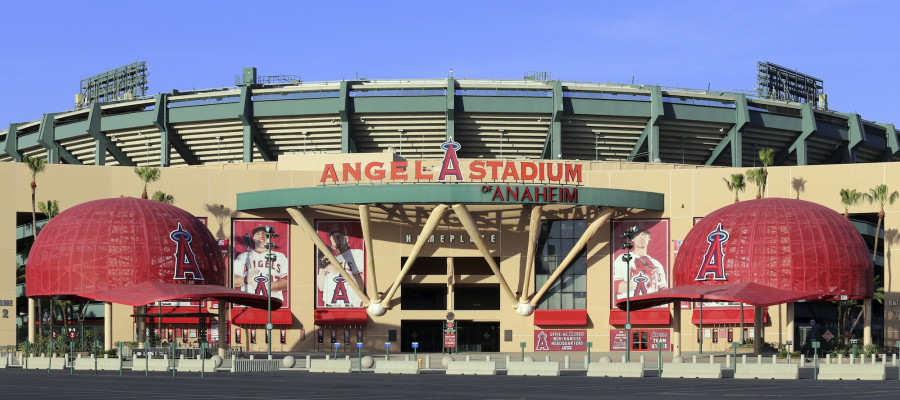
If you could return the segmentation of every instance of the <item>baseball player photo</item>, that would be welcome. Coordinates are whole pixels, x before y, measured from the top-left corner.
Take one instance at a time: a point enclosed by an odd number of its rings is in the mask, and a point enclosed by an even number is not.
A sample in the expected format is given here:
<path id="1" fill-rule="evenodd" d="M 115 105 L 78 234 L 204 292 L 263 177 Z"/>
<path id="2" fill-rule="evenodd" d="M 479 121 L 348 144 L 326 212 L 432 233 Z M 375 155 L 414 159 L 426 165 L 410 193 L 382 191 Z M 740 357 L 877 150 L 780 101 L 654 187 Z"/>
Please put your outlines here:
<path id="1" fill-rule="evenodd" d="M 235 220 L 234 225 L 234 251 L 236 255 L 233 264 L 233 286 L 244 292 L 265 296 L 271 291 L 271 298 L 282 300 L 283 308 L 287 308 L 289 301 L 288 297 L 289 279 L 289 251 L 288 247 L 289 239 L 289 226 L 287 222 L 270 220 Z M 273 246 L 270 253 L 266 247 L 267 239 L 266 233 L 269 232 Z M 271 255 L 271 260 L 266 259 Z M 272 281 L 269 285 L 270 276 Z"/>
<path id="2" fill-rule="evenodd" d="M 316 259 L 317 307 L 365 307 L 359 294 L 355 292 L 340 273 L 341 267 L 360 289 L 365 292 L 365 252 L 361 224 L 357 221 L 318 221 L 316 225 L 319 237 L 328 245 L 333 255 L 340 264 L 335 266 L 324 254 L 316 250 Z"/>
<path id="3" fill-rule="evenodd" d="M 630 289 L 630 297 L 634 297 L 654 293 L 660 290 L 668 288 L 667 268 L 668 264 L 668 220 L 625 220 L 623 221 L 613 221 L 613 243 L 614 255 L 612 268 L 613 272 L 613 305 L 618 301 L 629 297 L 627 293 Z M 627 262 L 624 257 L 626 252 L 623 248 L 626 239 L 623 234 L 627 228 L 633 228 L 634 233 L 631 240 L 631 260 Z"/>

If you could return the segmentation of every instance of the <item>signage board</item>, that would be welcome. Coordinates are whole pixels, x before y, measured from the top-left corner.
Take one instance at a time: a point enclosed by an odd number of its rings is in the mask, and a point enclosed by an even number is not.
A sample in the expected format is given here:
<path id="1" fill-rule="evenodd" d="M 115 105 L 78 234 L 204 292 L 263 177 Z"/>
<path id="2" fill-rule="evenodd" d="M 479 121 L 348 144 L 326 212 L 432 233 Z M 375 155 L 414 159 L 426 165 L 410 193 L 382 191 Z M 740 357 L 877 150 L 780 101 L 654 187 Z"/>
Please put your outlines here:
<path id="1" fill-rule="evenodd" d="M 534 351 L 586 351 L 586 330 L 557 330 L 542 329 L 534 331 Z"/>

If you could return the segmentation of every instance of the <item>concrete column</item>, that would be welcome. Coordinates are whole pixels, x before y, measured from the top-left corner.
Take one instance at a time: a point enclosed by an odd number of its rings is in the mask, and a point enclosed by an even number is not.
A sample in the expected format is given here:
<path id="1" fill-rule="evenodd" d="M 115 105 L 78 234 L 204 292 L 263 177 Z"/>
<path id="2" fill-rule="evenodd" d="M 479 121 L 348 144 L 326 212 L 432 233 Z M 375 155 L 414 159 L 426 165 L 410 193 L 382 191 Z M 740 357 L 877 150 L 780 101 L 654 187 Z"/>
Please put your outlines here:
<path id="1" fill-rule="evenodd" d="M 792 345 L 788 347 L 789 351 L 794 351 L 796 345 L 794 329 L 795 309 L 795 303 L 786 303 L 786 319 L 785 328 L 786 332 L 785 339 L 787 341 L 791 341 Z"/>
<path id="2" fill-rule="evenodd" d="M 872 344 L 872 299 L 867 297 L 864 301 L 864 324 L 863 341 L 863 345 L 868 345 Z"/>
<path id="3" fill-rule="evenodd" d="M 113 322 L 112 313 L 113 315 L 112 303 L 108 302 L 104 302 L 104 350 L 108 351 L 113 349 L 113 345 L 112 330 Z"/>
<path id="4" fill-rule="evenodd" d="M 220 358 L 225 359 L 225 353 L 226 347 L 230 347 L 226 340 L 228 336 L 227 323 L 227 316 L 226 303 L 223 301 L 219 301 L 218 316 L 217 315 L 218 328 L 217 326 L 219 339 L 218 354 Z"/>
<path id="5" fill-rule="evenodd" d="M 672 303 L 674 308 L 673 312 L 674 316 L 673 317 L 674 321 L 673 325 L 672 346 L 673 356 L 681 356 L 682 339 L 681 334 L 681 301 L 676 301 Z"/>
<path id="6" fill-rule="evenodd" d="M 28 326 L 27 330 L 28 334 L 28 341 L 33 344 L 35 340 L 36 321 L 35 316 L 35 299 L 28 297 Z"/>

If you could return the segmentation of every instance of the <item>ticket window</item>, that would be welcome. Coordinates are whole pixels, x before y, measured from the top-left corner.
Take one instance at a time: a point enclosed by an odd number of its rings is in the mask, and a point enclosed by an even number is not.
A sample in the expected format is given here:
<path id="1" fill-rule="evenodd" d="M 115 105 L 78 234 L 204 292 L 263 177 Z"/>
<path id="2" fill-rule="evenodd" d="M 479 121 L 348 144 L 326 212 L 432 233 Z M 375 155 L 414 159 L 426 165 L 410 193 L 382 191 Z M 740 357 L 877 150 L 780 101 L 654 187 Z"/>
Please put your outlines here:
<path id="1" fill-rule="evenodd" d="M 719 329 L 712 329 L 712 342 L 714 343 L 718 343 L 719 333 Z"/>
<path id="2" fill-rule="evenodd" d="M 732 328 L 728 328 L 727 333 L 727 339 L 729 343 L 733 342 L 734 340 L 734 329 Z"/>
<path id="3" fill-rule="evenodd" d="M 280 343 L 282 344 L 286 344 L 286 329 L 280 329 Z"/>
<path id="4" fill-rule="evenodd" d="M 235 340 L 236 344 L 241 344 L 242 342 L 242 329 L 239 328 L 235 330 Z"/>

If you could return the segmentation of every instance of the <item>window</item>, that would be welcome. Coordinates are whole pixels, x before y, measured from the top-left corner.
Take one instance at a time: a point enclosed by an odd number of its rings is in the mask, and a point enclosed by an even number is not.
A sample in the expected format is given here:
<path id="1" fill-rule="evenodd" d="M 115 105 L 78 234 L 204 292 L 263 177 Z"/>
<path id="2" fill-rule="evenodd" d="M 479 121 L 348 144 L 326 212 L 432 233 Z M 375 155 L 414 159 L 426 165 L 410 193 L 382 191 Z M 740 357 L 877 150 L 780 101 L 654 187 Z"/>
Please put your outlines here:
<path id="1" fill-rule="evenodd" d="M 499 284 L 482 284 L 478 285 L 468 286 L 459 285 L 455 287 L 454 305 L 454 309 L 459 310 L 500 310 L 500 288 Z"/>
<path id="2" fill-rule="evenodd" d="M 631 350 L 646 351 L 648 350 L 648 330 L 633 330 L 632 333 Z"/>
<path id="3" fill-rule="evenodd" d="M 586 229 L 586 220 L 558 220 L 556 221 L 543 221 L 540 229 L 535 258 L 535 288 L 538 289 L 545 284 L 573 248 Z M 582 250 L 559 278 L 552 285 L 538 305 L 539 309 L 555 310 L 562 309 L 586 309 L 586 293 L 587 289 L 586 268 L 586 251 Z"/>

